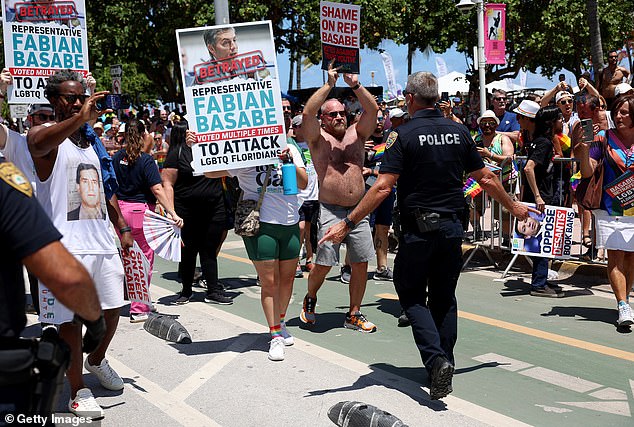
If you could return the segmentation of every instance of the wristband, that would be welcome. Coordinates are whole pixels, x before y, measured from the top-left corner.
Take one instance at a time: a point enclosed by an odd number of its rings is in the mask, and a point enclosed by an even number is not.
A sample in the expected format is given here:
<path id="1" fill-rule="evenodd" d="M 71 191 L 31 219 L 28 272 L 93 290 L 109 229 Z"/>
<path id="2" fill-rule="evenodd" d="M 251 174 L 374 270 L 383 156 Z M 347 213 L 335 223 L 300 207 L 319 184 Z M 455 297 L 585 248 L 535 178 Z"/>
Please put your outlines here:
<path id="1" fill-rule="evenodd" d="M 120 234 L 126 233 L 127 232 L 131 232 L 131 227 L 127 226 L 125 227 L 124 227 L 120 229 L 119 230 Z"/>
<path id="2" fill-rule="evenodd" d="M 362 84 L 358 83 L 356 85 L 351 88 L 354 92 L 355 91 L 361 87 L 361 85 Z"/>
<path id="3" fill-rule="evenodd" d="M 349 230 L 352 231 L 356 226 L 356 224 L 346 216 L 343 220 L 343 221 L 346 225 Z"/>

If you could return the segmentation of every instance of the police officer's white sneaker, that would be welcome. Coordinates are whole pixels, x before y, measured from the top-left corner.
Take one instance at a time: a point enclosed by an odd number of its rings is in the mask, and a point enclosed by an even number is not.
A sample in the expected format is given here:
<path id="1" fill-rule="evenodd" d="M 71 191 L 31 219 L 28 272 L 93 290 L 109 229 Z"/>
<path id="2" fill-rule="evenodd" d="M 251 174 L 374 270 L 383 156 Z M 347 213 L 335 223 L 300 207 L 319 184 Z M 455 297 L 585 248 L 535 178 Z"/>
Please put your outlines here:
<path id="1" fill-rule="evenodd" d="M 94 420 L 102 418 L 105 416 L 105 412 L 97 403 L 90 389 L 86 388 L 81 388 L 77 393 L 75 398 L 70 400 L 68 406 L 70 412 L 79 417 L 89 417 Z"/>
<path id="2" fill-rule="evenodd" d="M 85 359 L 84 367 L 90 372 L 97 376 L 102 386 L 107 389 L 116 391 L 124 389 L 124 383 L 120 376 L 110 367 L 108 361 L 104 358 L 100 365 L 96 366 L 89 363 L 88 358 Z"/>

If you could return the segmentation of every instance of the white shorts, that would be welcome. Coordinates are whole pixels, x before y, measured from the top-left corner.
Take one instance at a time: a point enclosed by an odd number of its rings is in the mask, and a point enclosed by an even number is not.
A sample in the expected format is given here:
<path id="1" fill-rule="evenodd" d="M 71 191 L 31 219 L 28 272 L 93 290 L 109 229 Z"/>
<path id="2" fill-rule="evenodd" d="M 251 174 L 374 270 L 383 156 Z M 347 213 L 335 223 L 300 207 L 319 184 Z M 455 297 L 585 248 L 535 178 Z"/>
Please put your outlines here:
<path id="1" fill-rule="evenodd" d="M 595 218 L 597 243 L 596 244 L 597 248 L 603 248 L 613 250 L 620 250 L 630 252 L 634 252 L 634 217 L 630 216 L 610 216 L 607 211 L 599 209 L 591 211 Z"/>
<path id="2" fill-rule="evenodd" d="M 116 254 L 81 255 L 73 254 L 76 258 L 88 271 L 95 284 L 102 310 L 119 308 L 126 304 L 124 297 L 124 272 L 120 256 Z M 39 282 L 40 304 L 40 314 L 39 318 L 40 322 L 57 325 L 73 321 L 74 313 L 58 301 L 51 292 L 46 288 L 42 282 Z"/>

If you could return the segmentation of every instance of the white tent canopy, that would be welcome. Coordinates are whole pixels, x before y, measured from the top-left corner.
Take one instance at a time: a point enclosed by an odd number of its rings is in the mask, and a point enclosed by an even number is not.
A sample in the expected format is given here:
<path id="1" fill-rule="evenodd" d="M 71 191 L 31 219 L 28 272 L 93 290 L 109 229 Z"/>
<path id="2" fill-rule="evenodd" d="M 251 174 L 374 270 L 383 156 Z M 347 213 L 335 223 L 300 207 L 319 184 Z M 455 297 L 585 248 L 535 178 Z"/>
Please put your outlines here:
<path id="1" fill-rule="evenodd" d="M 525 89 L 525 87 L 507 80 L 500 80 L 498 81 L 492 82 L 486 85 L 487 91 L 491 92 L 495 89 L 500 89 L 506 91 L 504 92 L 519 91 Z"/>
<path id="2" fill-rule="evenodd" d="M 455 71 L 453 71 L 438 79 L 438 87 L 439 93 L 447 92 L 451 95 L 455 94 L 456 92 L 467 93 L 469 92 L 469 83 L 466 78 L 465 74 L 460 73 Z"/>

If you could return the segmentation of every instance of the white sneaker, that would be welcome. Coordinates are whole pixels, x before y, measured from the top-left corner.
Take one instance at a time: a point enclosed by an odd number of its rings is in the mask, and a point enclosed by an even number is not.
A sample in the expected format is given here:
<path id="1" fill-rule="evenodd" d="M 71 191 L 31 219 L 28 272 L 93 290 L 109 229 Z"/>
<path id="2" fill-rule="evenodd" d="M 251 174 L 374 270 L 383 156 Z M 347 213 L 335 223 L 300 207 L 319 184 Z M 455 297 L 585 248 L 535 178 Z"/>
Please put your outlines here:
<path id="1" fill-rule="evenodd" d="M 130 315 L 130 323 L 141 323 L 147 321 L 149 317 L 148 313 L 133 313 L 131 314 Z"/>
<path id="2" fill-rule="evenodd" d="M 285 346 L 292 346 L 294 343 L 294 338 L 287 330 L 285 325 L 283 324 L 281 327 L 281 334 Z"/>
<path id="3" fill-rule="evenodd" d="M 284 360 L 284 348 L 285 346 L 283 337 L 276 337 L 271 340 L 268 355 L 269 360 L 276 361 L 280 361 Z"/>
<path id="4" fill-rule="evenodd" d="M 68 407 L 70 412 L 79 417 L 89 417 L 94 420 L 102 418 L 105 416 L 104 410 L 97 403 L 90 389 L 86 388 L 81 388 L 77 393 L 74 399 L 69 400 Z"/>
<path id="5" fill-rule="evenodd" d="M 634 324 L 634 319 L 630 305 L 626 303 L 627 304 L 618 304 L 618 312 L 619 314 L 617 322 L 619 326 L 626 326 Z"/>
<path id="6" fill-rule="evenodd" d="M 87 357 L 84 364 L 84 366 L 88 372 L 95 374 L 103 387 L 107 389 L 116 391 L 124 389 L 124 383 L 120 376 L 109 366 L 108 361 L 104 358 L 99 366 L 90 365 Z"/>

